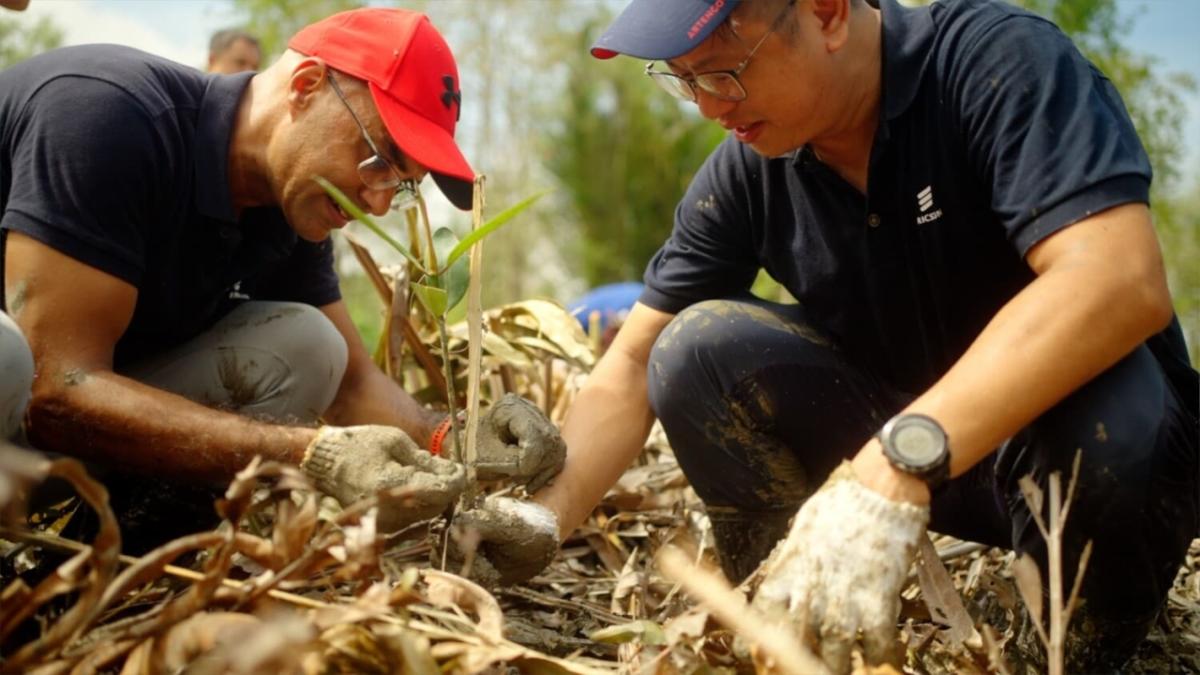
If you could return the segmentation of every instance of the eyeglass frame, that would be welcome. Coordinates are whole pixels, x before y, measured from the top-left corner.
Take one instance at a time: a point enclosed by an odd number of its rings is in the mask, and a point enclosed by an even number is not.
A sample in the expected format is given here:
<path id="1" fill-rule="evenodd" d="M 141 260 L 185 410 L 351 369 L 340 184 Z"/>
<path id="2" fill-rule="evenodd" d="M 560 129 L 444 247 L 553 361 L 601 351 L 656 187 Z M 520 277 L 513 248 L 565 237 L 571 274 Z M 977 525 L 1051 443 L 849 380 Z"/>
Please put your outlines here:
<path id="1" fill-rule="evenodd" d="M 419 194 L 417 182 L 413 179 L 403 179 L 394 165 L 384 157 L 370 136 L 361 120 L 350 105 L 344 94 L 334 78 L 333 73 L 329 72 L 328 77 L 331 87 L 339 99 L 353 118 L 369 148 L 374 154 L 358 163 L 357 168 L 360 179 L 367 188 L 374 190 L 396 189 L 396 194 L 392 202 L 393 209 L 413 198 Z M 385 182 L 371 183 L 363 171 L 376 172 L 371 166 L 385 165 L 394 178 Z"/>
<path id="2" fill-rule="evenodd" d="M 648 62 L 644 72 L 664 90 L 675 98 L 692 102 L 698 102 L 698 88 L 719 100 L 730 102 L 741 102 L 749 96 L 739 77 L 769 36 L 778 29 L 782 21 L 795 4 L 795 0 L 791 0 L 772 22 L 769 28 L 751 49 L 745 58 L 732 69 L 708 71 L 687 76 L 682 76 L 671 72 L 651 70 L 657 61 Z M 698 82 L 698 78 L 711 75 L 728 75 L 741 93 L 739 97 L 728 97 L 703 86 Z M 690 99 L 681 95 L 683 90 L 666 84 L 668 80 L 683 82 L 691 93 Z"/>

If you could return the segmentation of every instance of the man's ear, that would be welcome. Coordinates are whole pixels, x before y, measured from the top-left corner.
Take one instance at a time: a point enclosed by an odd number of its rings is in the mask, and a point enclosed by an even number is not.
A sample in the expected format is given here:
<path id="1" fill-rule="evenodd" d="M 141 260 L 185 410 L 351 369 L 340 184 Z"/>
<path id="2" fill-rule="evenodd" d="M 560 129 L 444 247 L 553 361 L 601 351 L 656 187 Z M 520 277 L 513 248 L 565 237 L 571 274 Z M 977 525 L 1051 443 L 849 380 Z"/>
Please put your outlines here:
<path id="1" fill-rule="evenodd" d="M 328 68 L 324 60 L 317 57 L 305 57 L 294 66 L 288 84 L 288 98 L 289 108 L 294 112 L 307 107 L 324 84 L 328 74 Z"/>
<path id="2" fill-rule="evenodd" d="M 820 22 L 822 35 L 828 52 L 835 52 L 841 49 L 849 39 L 850 18 L 853 0 L 810 0 L 813 13 Z"/>

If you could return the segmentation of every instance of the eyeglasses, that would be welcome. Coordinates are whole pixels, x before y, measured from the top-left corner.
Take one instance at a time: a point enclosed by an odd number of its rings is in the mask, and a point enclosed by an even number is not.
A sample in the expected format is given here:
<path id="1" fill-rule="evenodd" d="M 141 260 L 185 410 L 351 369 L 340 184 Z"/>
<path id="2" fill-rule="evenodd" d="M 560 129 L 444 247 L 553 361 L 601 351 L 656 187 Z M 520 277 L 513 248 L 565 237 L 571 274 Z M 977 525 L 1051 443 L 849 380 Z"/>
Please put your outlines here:
<path id="1" fill-rule="evenodd" d="M 747 94 L 739 76 L 768 37 L 777 30 L 782 21 L 794 4 L 795 0 L 791 0 L 774 20 L 767 31 L 751 49 L 745 58 L 734 69 L 713 71 L 686 76 L 682 76 L 669 72 L 653 70 L 654 61 L 649 62 L 644 72 L 663 89 L 676 98 L 696 103 L 699 89 L 719 100 L 733 102 L 739 102 L 746 99 Z"/>
<path id="2" fill-rule="evenodd" d="M 371 190 L 397 190 L 391 206 L 393 210 L 402 208 L 413 201 L 419 194 L 416 180 L 402 178 L 393 164 L 384 158 L 366 130 L 365 126 L 349 104 L 342 91 L 330 71 L 329 81 L 335 93 L 347 109 L 359 128 L 364 140 L 374 154 L 357 165 L 357 170 L 361 180 Z"/>

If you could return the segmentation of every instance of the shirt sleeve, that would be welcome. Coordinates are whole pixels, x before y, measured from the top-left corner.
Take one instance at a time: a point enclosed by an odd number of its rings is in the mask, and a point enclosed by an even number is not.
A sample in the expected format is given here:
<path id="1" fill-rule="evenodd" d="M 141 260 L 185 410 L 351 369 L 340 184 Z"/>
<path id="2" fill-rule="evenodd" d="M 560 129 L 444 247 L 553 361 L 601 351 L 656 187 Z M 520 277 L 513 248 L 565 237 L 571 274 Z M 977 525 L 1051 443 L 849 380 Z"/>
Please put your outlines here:
<path id="1" fill-rule="evenodd" d="M 674 314 L 699 301 L 730 296 L 749 289 L 757 273 L 759 264 L 753 243 L 747 173 L 743 151 L 733 139 L 727 139 L 708 157 L 676 208 L 671 236 L 650 260 L 644 275 L 645 289 L 638 301 L 662 312 Z"/>
<path id="2" fill-rule="evenodd" d="M 962 117 L 968 159 L 991 192 L 991 205 L 1021 255 L 1050 234 L 1107 208 L 1130 202 L 1148 202 L 1152 169 L 1120 96 L 1109 80 L 1090 64 L 1059 29 L 1046 20 L 1024 14 L 1013 14 L 978 32 L 952 78 Z"/>
<path id="3" fill-rule="evenodd" d="M 136 285 L 144 273 L 148 218 L 168 192 L 161 186 L 164 147 L 143 108 L 124 91 L 109 83 L 85 77 L 61 77 L 46 84 L 27 102 L 12 154 L 12 183 L 2 223 L 3 229 L 19 231 L 82 262 Z"/>

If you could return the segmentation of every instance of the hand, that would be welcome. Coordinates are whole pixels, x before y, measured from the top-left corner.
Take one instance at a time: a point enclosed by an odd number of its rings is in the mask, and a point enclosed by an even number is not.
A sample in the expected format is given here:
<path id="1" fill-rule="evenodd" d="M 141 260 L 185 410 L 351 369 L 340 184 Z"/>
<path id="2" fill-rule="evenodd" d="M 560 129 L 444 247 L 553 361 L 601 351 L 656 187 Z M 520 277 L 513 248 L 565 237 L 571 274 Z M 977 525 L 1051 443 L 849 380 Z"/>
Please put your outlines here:
<path id="1" fill-rule="evenodd" d="M 754 598 L 753 605 L 764 612 L 789 619 L 834 673 L 848 672 L 851 649 L 861 628 L 866 659 L 873 664 L 896 660 L 896 627 L 900 606 L 899 595 L 929 518 L 929 506 L 893 501 L 869 489 L 858 480 L 849 464 L 844 461 L 817 493 L 812 496 L 797 513 L 788 536 L 763 565 L 764 580 Z"/>
<path id="2" fill-rule="evenodd" d="M 412 489 L 401 500 L 381 501 L 378 508 L 377 527 L 380 532 L 390 533 L 416 522 L 434 517 L 443 512 L 458 496 L 465 486 L 465 471 L 460 464 L 430 455 L 399 429 L 381 424 L 346 427 L 322 427 L 307 449 L 300 466 L 314 481 L 318 489 L 336 498 L 344 507 L 385 489 L 402 486 Z"/>
<path id="3" fill-rule="evenodd" d="M 474 553 L 467 576 L 486 587 L 515 584 L 528 580 L 540 572 L 554 559 L 559 547 L 557 518 L 553 511 L 535 502 L 519 500 L 507 497 L 488 497 L 479 508 L 462 512 L 454 518 L 448 554 L 451 572 L 462 569 L 472 549 Z"/>
<path id="4" fill-rule="evenodd" d="M 478 477 L 482 480 L 510 478 L 525 484 L 527 491 L 533 493 L 550 482 L 562 469 L 566 453 L 566 446 L 554 424 L 532 403 L 509 392 L 488 409 L 480 421 L 476 467 Z"/>

